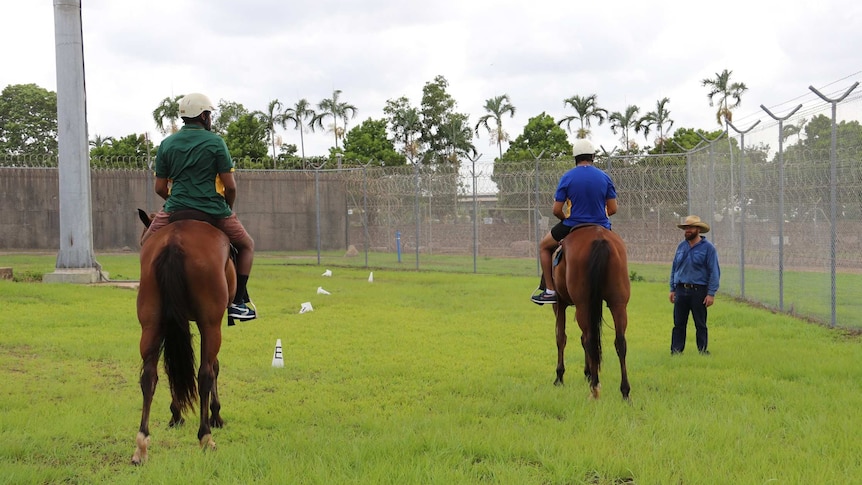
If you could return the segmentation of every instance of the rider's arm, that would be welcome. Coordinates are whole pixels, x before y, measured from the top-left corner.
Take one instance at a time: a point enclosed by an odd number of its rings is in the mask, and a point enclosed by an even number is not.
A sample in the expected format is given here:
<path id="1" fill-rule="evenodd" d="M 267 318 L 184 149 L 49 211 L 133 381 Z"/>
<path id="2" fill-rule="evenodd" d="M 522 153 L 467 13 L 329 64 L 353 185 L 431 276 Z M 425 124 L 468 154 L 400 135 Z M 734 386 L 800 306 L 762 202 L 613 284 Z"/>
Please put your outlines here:
<path id="1" fill-rule="evenodd" d="M 219 173 L 218 175 L 224 187 L 224 194 L 225 200 L 230 208 L 232 209 L 236 196 L 236 184 L 234 174 L 231 172 L 227 172 L 223 173 Z"/>
<path id="2" fill-rule="evenodd" d="M 606 207 L 607 215 L 610 216 L 614 215 L 617 211 L 617 203 L 616 199 L 607 199 L 606 202 Z"/>
<path id="3" fill-rule="evenodd" d="M 561 221 L 565 220 L 566 216 L 564 211 L 564 207 L 565 201 L 561 202 L 556 200 L 554 204 L 552 210 L 554 215 Z"/>
<path id="4" fill-rule="evenodd" d="M 169 196 L 168 178 L 162 178 L 156 177 L 154 189 L 156 194 L 163 198 L 165 201 Z"/>

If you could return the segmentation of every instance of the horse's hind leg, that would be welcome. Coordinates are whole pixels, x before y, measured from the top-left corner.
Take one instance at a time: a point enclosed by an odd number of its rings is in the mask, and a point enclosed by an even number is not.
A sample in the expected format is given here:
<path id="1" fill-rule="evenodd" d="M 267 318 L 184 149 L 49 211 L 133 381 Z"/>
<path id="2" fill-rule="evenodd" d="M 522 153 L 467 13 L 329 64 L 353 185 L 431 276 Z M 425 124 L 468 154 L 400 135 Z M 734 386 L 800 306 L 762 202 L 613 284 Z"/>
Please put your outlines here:
<path id="1" fill-rule="evenodd" d="M 218 394 L 219 363 L 217 358 L 213 366 L 214 378 L 212 388 L 210 409 L 211 413 L 209 422 L 212 427 L 221 428 L 224 426 L 224 422 L 220 414 L 220 407 L 221 409 L 220 400 Z"/>
<path id="2" fill-rule="evenodd" d="M 620 389 L 623 399 L 628 400 L 630 392 L 630 386 L 627 374 L 626 360 L 627 350 L 627 343 L 625 335 L 627 324 L 627 313 L 625 305 L 616 305 L 610 309 L 611 311 L 615 325 L 615 331 L 616 335 L 614 341 L 617 354 L 619 358 L 621 371 L 621 380 Z"/>
<path id="3" fill-rule="evenodd" d="M 556 339 L 558 354 L 558 358 L 556 370 L 556 378 L 553 385 L 559 386 L 563 385 L 563 377 L 565 372 L 564 353 L 567 342 L 566 327 L 566 305 L 558 303 L 553 305 L 556 317 Z"/>
<path id="4" fill-rule="evenodd" d="M 215 449 L 216 445 L 212 437 L 209 412 L 209 407 L 215 384 L 216 375 L 215 371 L 217 356 L 221 343 L 221 320 L 223 313 L 217 319 L 202 323 L 199 320 L 198 325 L 201 336 L 201 362 L 198 374 L 198 384 L 200 407 L 200 424 L 198 434 L 200 445 L 203 449 Z"/>
<path id="5" fill-rule="evenodd" d="M 183 418 L 179 402 L 172 389 L 172 401 L 170 406 L 171 416 L 169 423 L 168 422 L 169 427 L 176 427 L 184 424 L 184 418 Z"/>
<path id="6" fill-rule="evenodd" d="M 150 412 L 154 394 L 158 380 L 157 367 L 159 356 L 159 348 L 160 337 L 155 331 L 142 329 L 142 334 L 140 344 L 142 358 L 143 362 L 140 379 L 140 384 L 143 400 L 141 421 L 136 438 L 136 448 L 131 461 L 135 465 L 140 465 L 146 462 L 148 458 L 148 447 L 150 439 L 150 434 L 148 426 Z"/>

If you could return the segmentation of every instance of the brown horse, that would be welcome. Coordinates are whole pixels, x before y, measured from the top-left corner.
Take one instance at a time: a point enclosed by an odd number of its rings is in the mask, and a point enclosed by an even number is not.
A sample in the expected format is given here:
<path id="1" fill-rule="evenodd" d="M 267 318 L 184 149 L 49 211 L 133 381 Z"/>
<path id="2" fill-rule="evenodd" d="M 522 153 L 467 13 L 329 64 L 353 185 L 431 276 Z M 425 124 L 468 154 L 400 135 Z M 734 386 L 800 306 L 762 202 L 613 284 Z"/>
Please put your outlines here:
<path id="1" fill-rule="evenodd" d="M 220 403 L 217 390 L 219 363 L 217 357 L 221 343 L 221 324 L 226 310 L 236 291 L 235 268 L 230 258 L 229 241 L 224 233 L 208 223 L 194 220 L 183 220 L 169 224 L 151 235 L 142 247 L 140 257 L 141 270 L 136 312 L 141 325 L 140 353 L 143 361 L 140 378 L 143 401 L 142 416 L 131 463 L 139 465 L 147 461 L 149 440 L 149 414 L 158 379 L 157 368 L 160 354 L 164 353 L 164 368 L 168 378 L 172 397 L 170 427 L 184 423 L 183 413 L 192 407 L 199 396 L 200 406 L 199 444 L 204 449 L 215 448 L 210 426 L 220 428 L 224 423 L 220 415 Z M 189 321 L 196 321 L 200 336 L 200 367 L 195 377 L 195 358 Z M 147 224 L 150 219 L 141 213 L 141 219 Z"/>
<path id="2" fill-rule="evenodd" d="M 602 301 L 606 302 L 613 318 L 616 336 L 614 341 L 621 368 L 621 381 L 620 390 L 624 399 L 629 399 L 630 387 L 627 376 L 626 359 L 627 345 L 625 335 L 627 324 L 627 305 L 630 298 L 630 283 L 627 265 L 626 247 L 619 235 L 601 226 L 595 225 L 578 226 L 561 241 L 562 258 L 554 270 L 553 278 L 558 296 L 558 303 L 554 305 L 556 317 L 556 336 L 558 355 L 555 385 L 562 385 L 565 371 L 564 352 L 567 340 L 566 333 L 566 310 L 568 306 L 575 305 L 576 319 L 582 333 L 581 342 L 585 352 L 585 362 L 584 373 L 590 384 L 591 396 L 598 399 L 600 394 L 599 372 L 602 356 L 601 332 L 603 323 L 602 312 Z"/>

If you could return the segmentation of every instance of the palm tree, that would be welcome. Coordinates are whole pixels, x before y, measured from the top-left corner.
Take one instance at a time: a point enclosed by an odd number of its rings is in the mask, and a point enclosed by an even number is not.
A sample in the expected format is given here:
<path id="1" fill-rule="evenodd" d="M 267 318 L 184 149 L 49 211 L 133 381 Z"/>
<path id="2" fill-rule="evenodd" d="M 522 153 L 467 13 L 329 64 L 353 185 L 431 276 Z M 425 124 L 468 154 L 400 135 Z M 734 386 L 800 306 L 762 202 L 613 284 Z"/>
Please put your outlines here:
<path id="1" fill-rule="evenodd" d="M 741 102 L 741 95 L 747 90 L 747 86 L 743 83 L 735 82 L 731 83 L 730 78 L 733 72 L 725 69 L 720 73 L 716 73 L 716 77 L 712 79 L 708 78 L 702 80 L 702 86 L 709 88 L 708 98 L 710 106 L 714 106 L 714 98 L 718 96 L 718 103 L 719 107 L 716 114 L 716 119 L 719 125 L 724 125 L 727 129 L 726 122 L 732 121 L 732 113 L 731 109 L 739 106 Z M 732 99 L 732 104 L 728 101 Z"/>
<path id="2" fill-rule="evenodd" d="M 611 125 L 611 129 L 614 134 L 621 132 L 622 134 L 621 140 L 623 143 L 626 151 L 631 150 L 632 146 L 630 140 L 630 129 L 636 133 L 640 132 L 643 128 L 637 115 L 640 109 L 635 105 L 631 105 L 626 108 L 624 113 L 618 112 L 614 112 L 609 115 L 608 120 Z"/>
<path id="3" fill-rule="evenodd" d="M 665 128 L 669 131 L 673 125 L 674 121 L 670 119 L 670 112 L 666 107 L 670 99 L 666 97 L 656 102 L 656 110 L 648 113 L 639 121 L 646 140 L 652 127 L 655 126 L 658 131 L 657 146 L 660 146 L 661 153 L 663 153 L 665 138 Z"/>
<path id="4" fill-rule="evenodd" d="M 560 126 L 566 122 L 568 132 L 571 132 L 570 125 L 572 121 L 576 119 L 580 121 L 580 126 L 575 137 L 585 139 L 590 135 L 591 119 L 596 119 L 599 126 L 603 123 L 608 115 L 607 110 L 599 107 L 597 103 L 597 94 L 592 94 L 585 97 L 577 95 L 564 99 L 564 107 L 570 105 L 577 113 L 577 115 L 562 118 L 556 123 Z"/>
<path id="5" fill-rule="evenodd" d="M 113 137 L 109 136 L 102 137 L 101 135 L 95 134 L 93 139 L 89 141 L 89 145 L 94 148 L 100 148 L 103 146 L 108 146 L 112 145 L 115 140 Z"/>
<path id="6" fill-rule="evenodd" d="M 466 115 L 458 113 L 454 113 L 446 118 L 439 129 L 446 135 L 448 152 L 445 159 L 451 163 L 457 163 L 460 156 L 472 157 L 476 155 L 477 151 L 475 147 L 472 143 L 473 130 L 470 129 Z"/>
<path id="7" fill-rule="evenodd" d="M 179 118 L 179 101 L 184 95 L 179 95 L 172 98 L 168 97 L 164 98 L 153 112 L 153 118 L 160 133 L 164 135 L 170 131 L 172 134 L 178 130 L 176 122 Z M 169 122 L 168 126 L 165 122 Z"/>
<path id="8" fill-rule="evenodd" d="M 332 130 L 335 136 L 335 148 L 338 149 L 339 132 L 343 133 L 346 132 L 346 126 L 348 119 L 348 113 L 351 117 L 355 117 L 357 110 L 355 106 L 343 102 L 339 102 L 339 97 L 342 92 L 341 90 L 334 90 L 331 98 L 324 99 L 317 105 L 321 112 L 315 115 L 311 122 L 311 126 L 318 126 L 325 129 L 324 120 L 328 117 L 332 116 Z M 345 126 L 340 131 L 337 123 L 339 119 L 343 120 Z"/>
<path id="9" fill-rule="evenodd" d="M 285 123 L 283 114 L 281 111 L 283 105 L 277 98 L 269 102 L 266 112 L 257 112 L 259 117 L 266 127 L 267 135 L 271 142 L 273 163 L 273 168 L 275 168 L 276 161 L 275 144 L 276 138 L 275 134 L 276 126 L 281 126 L 284 128 Z"/>
<path id="10" fill-rule="evenodd" d="M 508 112 L 512 118 L 515 114 L 516 108 L 510 104 L 510 100 L 509 95 L 506 94 L 485 100 L 484 108 L 488 114 L 481 117 L 475 127 L 477 138 L 479 134 L 479 127 L 484 126 L 491 136 L 492 143 L 496 141 L 498 148 L 500 160 L 502 157 L 502 141 L 509 141 L 509 135 L 503 130 L 502 123 L 502 117 Z M 490 127 L 489 120 L 494 120 L 494 128 Z"/>
<path id="11" fill-rule="evenodd" d="M 286 129 L 287 122 L 292 122 L 295 129 L 299 130 L 301 142 L 301 154 L 303 162 L 303 169 L 305 166 L 304 139 L 303 133 L 306 120 L 312 120 L 315 116 L 314 110 L 310 108 L 309 102 L 303 98 L 298 101 L 294 106 L 286 109 L 283 113 L 283 125 Z M 309 124 L 309 128 L 313 129 L 313 125 Z"/>

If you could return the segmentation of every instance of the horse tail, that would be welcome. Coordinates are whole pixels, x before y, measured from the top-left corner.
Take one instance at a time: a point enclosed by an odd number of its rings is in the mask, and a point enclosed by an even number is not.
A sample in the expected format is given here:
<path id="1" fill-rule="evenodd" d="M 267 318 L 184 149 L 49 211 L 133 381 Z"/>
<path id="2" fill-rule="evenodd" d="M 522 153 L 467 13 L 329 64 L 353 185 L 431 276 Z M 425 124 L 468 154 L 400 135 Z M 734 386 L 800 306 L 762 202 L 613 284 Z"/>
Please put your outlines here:
<path id="1" fill-rule="evenodd" d="M 590 331 L 587 348 L 593 361 L 600 365 L 602 353 L 601 335 L 602 323 L 602 295 L 607 277 L 610 255 L 610 249 L 608 241 L 604 239 L 599 239 L 592 242 L 588 268 L 588 283 L 589 289 L 588 306 Z"/>
<path id="2" fill-rule="evenodd" d="M 156 278 L 160 292 L 161 306 L 160 326 L 163 337 L 164 365 L 172 393 L 180 408 L 181 413 L 193 405 L 196 398 L 196 380 L 193 348 L 189 320 L 190 311 L 189 306 L 190 301 L 184 264 L 185 254 L 182 249 L 174 244 L 168 244 L 154 261 Z"/>

